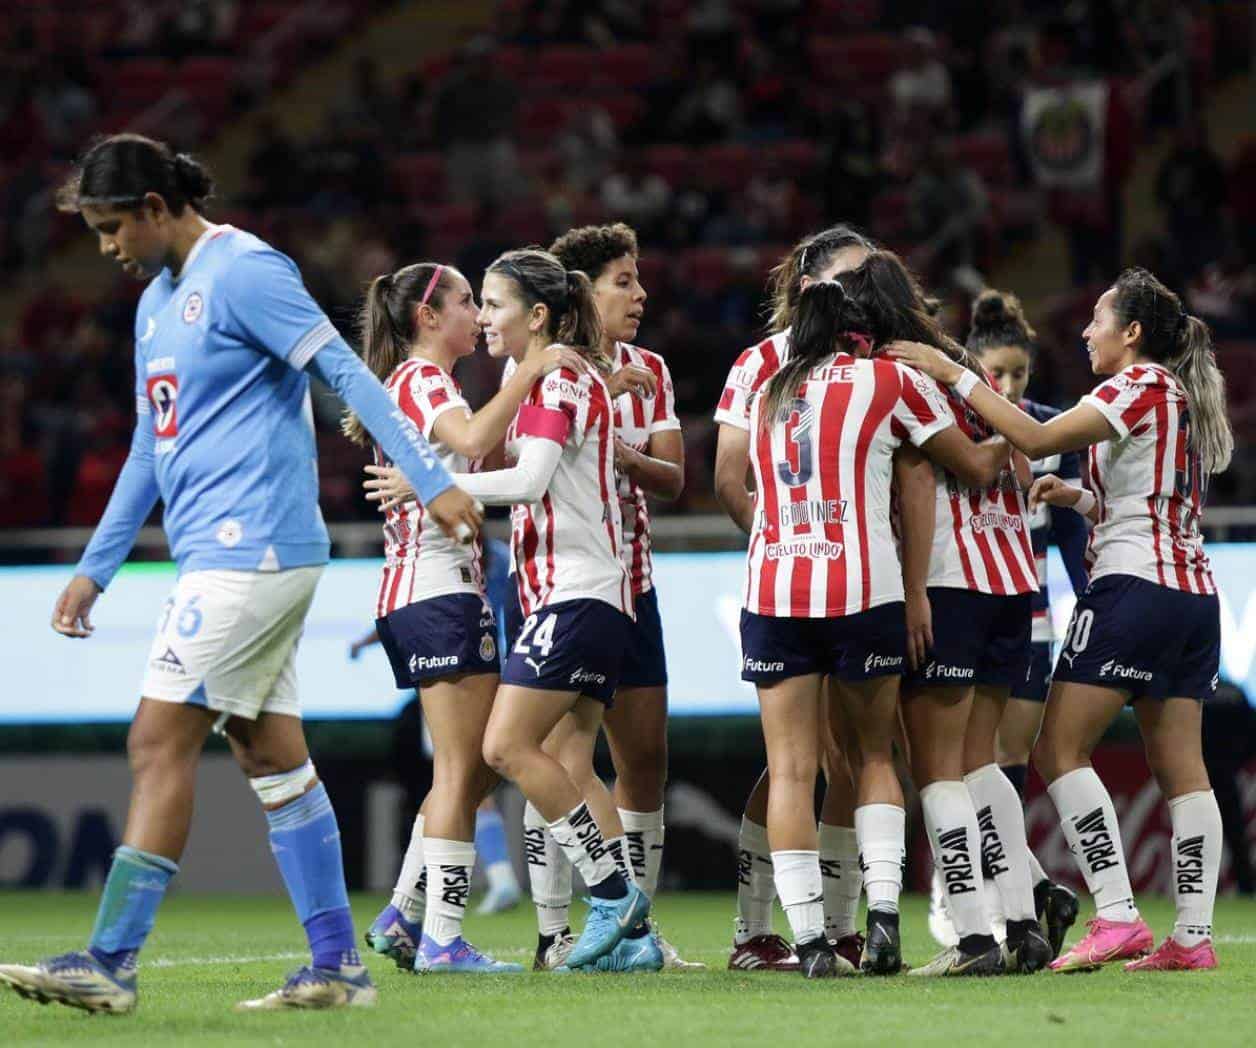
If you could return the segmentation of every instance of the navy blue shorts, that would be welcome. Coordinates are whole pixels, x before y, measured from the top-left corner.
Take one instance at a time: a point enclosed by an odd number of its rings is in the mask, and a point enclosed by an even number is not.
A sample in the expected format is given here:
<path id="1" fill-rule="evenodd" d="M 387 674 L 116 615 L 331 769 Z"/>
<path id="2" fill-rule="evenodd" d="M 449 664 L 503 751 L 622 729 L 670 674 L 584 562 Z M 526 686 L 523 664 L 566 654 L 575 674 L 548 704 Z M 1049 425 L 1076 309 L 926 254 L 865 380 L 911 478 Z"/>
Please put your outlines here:
<path id="1" fill-rule="evenodd" d="M 667 672 L 662 627 L 658 605 L 657 591 L 652 588 L 634 599 L 635 616 L 619 677 L 619 687 L 662 687 L 667 685 Z"/>
<path id="2" fill-rule="evenodd" d="M 498 672 L 497 629 L 491 608 L 477 594 L 459 593 L 435 597 L 402 607 L 375 621 L 379 636 L 392 667 L 397 688 L 404 689 L 419 687 L 423 682 L 460 674 Z"/>
<path id="3" fill-rule="evenodd" d="M 604 601 L 593 599 L 576 599 L 544 607 L 524 619 L 510 647 L 502 673 L 502 683 L 537 689 L 578 692 L 609 705 L 616 689 L 632 623 L 629 617 Z"/>
<path id="4" fill-rule="evenodd" d="M 959 588 L 929 587 L 928 592 L 932 614 L 933 644 L 927 661 L 915 671 L 909 670 L 904 681 L 904 686 L 929 687 L 975 684 L 1014 689 L 1025 682 L 1030 658 L 1033 594 L 992 595 Z"/>
<path id="5" fill-rule="evenodd" d="M 1024 683 L 1012 688 L 1012 698 L 1036 702 L 1045 702 L 1052 679 L 1052 663 L 1051 644 L 1047 642 L 1033 642 L 1031 646 L 1028 672 Z"/>
<path id="6" fill-rule="evenodd" d="M 1215 695 L 1218 681 L 1220 645 L 1219 601 L 1215 595 L 1191 594 L 1128 575 L 1108 575 L 1093 581 L 1079 598 L 1055 667 L 1054 680 L 1103 686 L 1128 691 L 1131 701 L 1141 698 L 1192 698 L 1202 701 Z"/>
<path id="7" fill-rule="evenodd" d="M 517 576 L 513 573 L 509 575 L 507 591 L 503 605 L 502 613 L 505 641 L 505 646 L 501 654 L 503 666 L 521 630 L 524 618 L 519 601 L 517 580 Z"/>
<path id="8" fill-rule="evenodd" d="M 766 684 L 793 677 L 817 673 L 853 682 L 902 673 L 906 664 L 906 631 L 904 602 L 891 602 L 859 613 L 833 618 L 800 618 L 765 616 L 742 609 L 740 621 L 743 680 Z"/>

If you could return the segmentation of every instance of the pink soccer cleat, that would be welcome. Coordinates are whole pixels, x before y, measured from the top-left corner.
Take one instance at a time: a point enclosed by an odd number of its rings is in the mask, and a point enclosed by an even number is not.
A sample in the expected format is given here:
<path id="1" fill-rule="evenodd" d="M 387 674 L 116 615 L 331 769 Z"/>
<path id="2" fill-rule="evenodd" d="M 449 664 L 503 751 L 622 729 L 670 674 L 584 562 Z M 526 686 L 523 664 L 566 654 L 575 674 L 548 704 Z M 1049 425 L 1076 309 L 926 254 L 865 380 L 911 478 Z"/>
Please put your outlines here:
<path id="1" fill-rule="evenodd" d="M 1050 964 L 1050 969 L 1057 972 L 1092 971 L 1112 962 L 1142 957 L 1150 952 L 1154 944 L 1154 936 L 1145 921 L 1140 918 L 1131 922 L 1116 922 L 1096 917 L 1087 923 L 1088 932 L 1081 940 Z"/>
<path id="2" fill-rule="evenodd" d="M 1169 935 L 1155 951 L 1144 957 L 1129 962 L 1124 965 L 1124 971 L 1177 971 L 1214 969 L 1219 965 L 1211 940 L 1207 939 L 1191 947 L 1181 945 Z"/>

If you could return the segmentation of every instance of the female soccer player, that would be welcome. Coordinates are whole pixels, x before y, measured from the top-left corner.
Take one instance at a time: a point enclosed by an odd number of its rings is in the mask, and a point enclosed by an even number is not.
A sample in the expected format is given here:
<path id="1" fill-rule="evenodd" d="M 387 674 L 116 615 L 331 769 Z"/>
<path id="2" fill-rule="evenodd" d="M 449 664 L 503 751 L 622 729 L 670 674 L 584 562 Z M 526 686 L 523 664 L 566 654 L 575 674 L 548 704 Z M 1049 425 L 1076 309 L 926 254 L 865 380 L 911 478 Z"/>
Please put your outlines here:
<path id="1" fill-rule="evenodd" d="M 999 765 L 1023 799 L 1028 758 L 1039 730 L 1051 673 L 1053 632 L 1047 584 L 1046 564 L 1048 543 L 1056 543 L 1076 595 L 1087 585 L 1084 556 L 1087 533 L 1082 516 L 1072 511 L 1041 503 L 1029 513 L 1030 532 L 1039 589 L 1033 597 L 1030 668 L 1028 678 L 1014 684 L 998 727 L 997 756 Z M 966 345 L 989 375 L 1002 395 L 1041 422 L 1060 414 L 1057 409 L 1024 398 L 1036 353 L 1035 336 L 1018 299 L 1010 293 L 987 289 L 978 295 L 972 307 L 972 320 Z M 1028 856 L 1033 880 L 1035 910 L 1051 943 L 1053 956 L 1058 955 L 1063 939 L 1077 915 L 1077 897 L 1068 887 L 1050 881 L 1031 851 Z M 1071 452 L 1029 463 L 1034 478 L 1049 473 L 1080 483 L 1080 458 Z M 967 745 L 977 743 L 982 752 L 972 753 L 966 762 L 970 775 L 978 771 L 989 754 L 984 741 L 970 738 Z M 935 899 L 941 901 L 945 896 L 939 873 L 935 871 Z M 941 918 L 949 925 L 944 906 L 939 911 Z M 945 946 L 955 942 L 953 928 Z"/>
<path id="2" fill-rule="evenodd" d="M 890 491 L 895 448 L 909 440 L 961 474 L 994 475 L 1006 457 L 1005 445 L 976 446 L 955 427 L 942 394 L 927 380 L 886 360 L 866 359 L 874 343 L 870 320 L 836 282 L 822 282 L 802 292 L 785 363 L 763 388 L 751 406 L 751 457 L 756 492 L 741 627 L 743 678 L 757 685 L 771 779 L 767 827 L 777 891 L 790 921 L 802 973 L 807 979 L 855 971 L 824 937 L 818 834 L 811 807 L 818 764 L 824 675 L 842 681 L 847 691 L 861 755 L 856 822 L 872 911 L 897 914 L 897 876 L 878 870 L 881 865 L 900 867 L 904 836 L 903 799 L 892 757 L 900 678 L 907 655 L 903 578 L 892 539 Z"/>
<path id="3" fill-rule="evenodd" d="M 773 303 L 768 338 L 742 352 L 732 366 L 714 416 L 718 429 L 715 475 L 716 496 L 732 520 L 748 535 L 752 526 L 754 495 L 747 487 L 750 441 L 749 417 L 752 398 L 777 371 L 789 350 L 789 333 L 802 291 L 817 281 L 828 280 L 859 265 L 876 246 L 848 226 L 837 225 L 800 240 L 773 271 L 770 284 Z M 854 821 L 855 798 L 848 758 L 843 748 L 854 740 L 841 737 L 834 724 L 840 717 L 840 685 L 834 684 L 826 711 L 824 762 L 827 786 L 819 827 L 826 933 L 846 960 L 858 966 L 864 943 L 855 926 L 862 881 Z M 790 943 L 772 931 L 772 908 L 776 894 L 766 828 L 769 776 L 765 770 L 748 797 L 739 834 L 738 859 L 738 914 L 728 968 L 740 970 L 797 970 L 798 962 Z"/>
<path id="4" fill-rule="evenodd" d="M 1056 971 L 1080 970 L 1127 958 L 1126 970 L 1184 970 L 1216 967 L 1210 927 L 1222 848 L 1221 820 L 1201 754 L 1201 703 L 1215 691 L 1219 662 L 1220 632 L 1218 597 L 1199 529 L 1208 476 L 1226 469 L 1234 446 L 1225 408 L 1224 379 L 1217 368 L 1207 325 L 1183 311 L 1180 299 L 1147 271 L 1131 268 L 1099 298 L 1084 334 L 1094 373 L 1109 377 L 1072 409 L 1042 423 L 961 373 L 953 362 L 920 345 L 902 346 L 894 355 L 914 362 L 950 388 L 1032 459 L 1088 447 L 1085 489 L 1048 475 L 1035 482 L 1030 501 L 1076 508 L 1094 524 L 1089 547 L 1090 583 L 1077 605 L 1056 666 L 1035 757 L 1098 911 L 1083 939 L 1051 964 Z M 1154 937 L 1135 907 L 1111 798 L 1090 764 L 1090 753 L 1126 702 L 1133 702 L 1150 765 L 1171 810 L 1177 917 L 1173 931 L 1149 957 Z"/>
<path id="5" fill-rule="evenodd" d="M 307 370 L 336 390 L 409 477 L 426 511 L 446 533 L 470 539 L 481 518 L 473 499 L 458 490 L 415 428 L 394 418 L 391 399 L 310 298 L 292 261 L 247 232 L 206 222 L 202 212 L 212 181 L 196 160 L 140 135 L 115 135 L 91 146 L 62 192 L 61 207 L 81 212 L 105 254 L 137 278 L 150 278 L 136 316 L 136 423 L 131 450 L 103 518 L 53 613 L 52 627 L 68 637 L 91 636 L 90 608 L 115 575 L 159 496 L 179 577 L 158 628 L 127 746 L 134 783 L 123 842 L 114 856 L 88 950 L 61 955 L 32 967 L 0 966 L 0 979 L 25 996 L 100 1011 L 130 1011 L 136 1004 L 136 961 L 186 842 L 192 811 L 197 758 L 212 726 L 221 728 L 266 812 L 274 854 L 314 956 L 277 991 L 242 1006 L 267 1009 L 371 1005 L 377 994 L 355 950 L 335 815 L 306 750 L 296 690 L 294 650 L 330 545 L 318 508 Z"/>
<path id="6" fill-rule="evenodd" d="M 1020 969 L 1035 970 L 1050 961 L 1049 946 L 1035 922 L 1023 816 L 1015 790 L 993 762 L 994 734 L 1011 685 L 1026 675 L 1031 614 L 1030 595 L 1036 586 L 1020 481 L 1006 468 L 978 480 L 942 470 L 936 471 L 936 506 L 933 548 L 928 565 L 925 613 L 933 624 L 929 654 L 905 679 L 903 710 L 912 766 L 936 863 L 943 871 L 950 911 L 960 937 L 958 946 L 945 948 L 931 964 L 912 970 L 917 976 L 991 974 L 1004 970 L 1002 951 L 991 934 L 990 919 L 984 905 L 980 849 L 986 844 L 1009 923 L 1009 947 Z M 964 349 L 948 339 L 928 313 L 921 291 L 906 267 L 890 252 L 876 252 L 844 281 L 851 294 L 869 314 L 879 345 L 912 332 L 920 340 L 948 350 L 950 357 L 978 367 Z M 965 778 L 967 735 L 986 740 L 991 752 L 981 775 Z M 953 401 L 949 410 L 962 431 L 979 440 L 989 435 Z"/>
<path id="7" fill-rule="evenodd" d="M 493 504 L 513 504 L 512 543 L 524 621 L 511 647 L 485 735 L 484 758 L 498 772 L 515 783 L 548 823 L 548 831 L 587 884 L 592 896 L 589 919 L 566 962 L 574 969 L 598 963 L 648 914 L 649 897 L 620 873 L 577 781 L 592 775 L 593 749 L 605 706 L 613 697 L 632 624 L 631 580 L 621 558 L 622 527 L 614 467 L 614 405 L 603 377 L 611 365 L 601 352 L 601 325 L 588 276 L 566 270 L 551 253 L 529 249 L 504 253 L 486 271 L 481 316 L 490 353 L 521 362 L 556 340 L 579 350 L 585 358 L 578 369 L 564 368 L 537 382 L 511 426 L 507 445 L 517 464 L 505 470 L 457 475 L 474 495 Z M 542 747 L 562 718 L 570 716 L 575 743 L 567 747 L 562 764 Z"/>
<path id="8" fill-rule="evenodd" d="M 399 689 L 417 689 L 434 750 L 433 785 L 418 814 L 392 903 L 382 911 L 366 935 L 369 946 L 421 971 L 517 972 L 523 967 L 492 960 L 463 939 L 461 931 L 475 860 L 474 830 L 477 807 L 497 779 L 482 760 L 483 734 L 498 682 L 495 617 L 486 599 L 480 543 L 462 544 L 448 540 L 419 504 L 408 502 L 385 510 L 386 560 L 376 605 L 376 627 Z M 449 472 L 475 472 L 482 457 L 499 444 L 518 407 L 537 380 L 563 364 L 579 365 L 579 355 L 554 346 L 532 355 L 490 402 L 473 416 L 452 373 L 456 360 L 474 353 L 480 331 L 477 306 L 469 283 L 455 267 L 423 262 L 373 280 L 360 319 L 365 363 L 384 383 L 396 404 L 431 444 L 435 454 Z M 350 413 L 345 419 L 345 434 L 357 444 L 371 443 L 360 419 Z M 383 449 L 373 443 L 377 466 L 387 462 Z"/>

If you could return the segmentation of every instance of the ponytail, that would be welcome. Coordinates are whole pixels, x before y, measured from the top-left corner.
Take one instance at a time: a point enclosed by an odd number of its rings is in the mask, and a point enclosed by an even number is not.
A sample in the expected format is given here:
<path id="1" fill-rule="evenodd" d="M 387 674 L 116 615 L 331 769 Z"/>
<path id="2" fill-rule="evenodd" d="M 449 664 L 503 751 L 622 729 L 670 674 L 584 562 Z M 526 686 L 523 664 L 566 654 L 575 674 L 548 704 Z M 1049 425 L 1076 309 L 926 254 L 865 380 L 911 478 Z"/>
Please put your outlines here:
<path id="1" fill-rule="evenodd" d="M 609 372 L 610 364 L 602 352 L 602 325 L 594 297 L 592 282 L 586 273 L 577 270 L 566 272 L 567 303 L 557 322 L 554 337 L 557 342 L 574 347 L 590 360 L 600 371 Z"/>
<path id="2" fill-rule="evenodd" d="M 429 305 L 439 312 L 448 286 L 447 276 L 451 268 L 432 263 L 420 263 L 404 267 L 395 273 L 378 276 L 371 281 L 357 323 L 364 364 L 382 382 L 409 357 L 416 338 L 416 315 L 418 305 Z M 360 419 L 354 413 L 346 411 L 342 418 L 342 433 L 355 444 L 369 446 L 371 439 Z"/>
<path id="3" fill-rule="evenodd" d="M 839 224 L 802 239 L 793 248 L 769 273 L 767 287 L 770 305 L 770 311 L 766 327 L 769 333 L 779 333 L 792 326 L 802 291 L 801 282 L 803 276 L 817 277 L 828 268 L 837 252 L 850 247 L 859 247 L 869 252 L 875 251 L 877 245 L 849 225 Z"/>

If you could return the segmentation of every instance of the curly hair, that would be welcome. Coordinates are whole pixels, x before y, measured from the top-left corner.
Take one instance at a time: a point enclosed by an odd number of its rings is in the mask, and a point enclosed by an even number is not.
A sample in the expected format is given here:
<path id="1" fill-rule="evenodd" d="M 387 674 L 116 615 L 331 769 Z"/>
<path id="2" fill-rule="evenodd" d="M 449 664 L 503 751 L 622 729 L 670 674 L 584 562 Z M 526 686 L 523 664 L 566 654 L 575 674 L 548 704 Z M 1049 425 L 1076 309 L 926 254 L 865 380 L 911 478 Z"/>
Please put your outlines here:
<path id="1" fill-rule="evenodd" d="M 630 255 L 635 258 L 638 254 L 638 243 L 635 231 L 622 221 L 611 224 L 584 226 L 569 230 L 554 241 L 549 250 L 568 271 L 578 270 L 586 274 L 595 282 L 609 263 L 626 255 Z"/>

